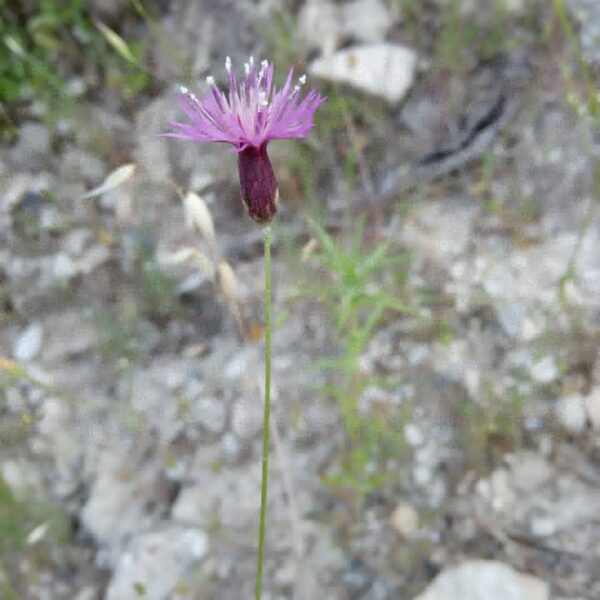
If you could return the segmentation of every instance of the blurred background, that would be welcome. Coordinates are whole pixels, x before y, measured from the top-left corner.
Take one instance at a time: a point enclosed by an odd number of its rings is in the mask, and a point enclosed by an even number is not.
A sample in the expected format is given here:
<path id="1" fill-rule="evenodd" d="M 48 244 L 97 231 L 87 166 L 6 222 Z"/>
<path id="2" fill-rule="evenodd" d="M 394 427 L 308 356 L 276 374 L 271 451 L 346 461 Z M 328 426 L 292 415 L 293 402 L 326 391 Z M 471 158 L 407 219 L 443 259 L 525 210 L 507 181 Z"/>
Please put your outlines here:
<path id="1" fill-rule="evenodd" d="M 239 73 L 249 55 L 274 61 L 280 83 L 291 65 L 327 96 L 308 139 L 269 145 L 283 203 L 274 227 L 274 405 L 265 599 L 466 600 L 528 600 L 600 598 L 600 216 L 596 208 L 600 191 L 600 4 L 595 0 L 208 0 L 173 2 L 154 0 L 0 0 L 0 599 L 5 600 L 245 599 L 253 597 L 258 521 L 264 341 L 261 230 L 247 218 L 240 201 L 235 157 L 226 148 L 159 137 L 178 114 L 176 91 L 182 84 L 203 94 L 208 74 L 223 84 L 228 54 Z M 210 216 L 197 219 L 202 201 Z"/>

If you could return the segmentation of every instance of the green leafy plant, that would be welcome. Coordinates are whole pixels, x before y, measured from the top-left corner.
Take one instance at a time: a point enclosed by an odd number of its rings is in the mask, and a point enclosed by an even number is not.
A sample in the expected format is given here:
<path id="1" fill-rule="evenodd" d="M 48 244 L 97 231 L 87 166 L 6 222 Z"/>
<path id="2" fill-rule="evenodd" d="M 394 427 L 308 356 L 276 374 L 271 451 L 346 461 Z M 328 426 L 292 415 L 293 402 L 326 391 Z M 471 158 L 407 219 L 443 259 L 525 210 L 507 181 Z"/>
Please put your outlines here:
<path id="1" fill-rule="evenodd" d="M 336 240 L 318 222 L 310 221 L 320 249 L 314 255 L 329 280 L 316 287 L 307 289 L 306 293 L 319 297 L 332 317 L 340 346 L 339 357 L 321 361 L 320 366 L 334 373 L 334 380 L 324 390 L 337 401 L 348 436 L 348 447 L 341 459 L 341 470 L 328 478 L 328 484 L 347 486 L 361 494 L 369 493 L 383 484 L 387 479 L 386 474 L 372 468 L 372 464 L 404 446 L 403 425 L 407 418 L 408 406 L 392 414 L 366 414 L 359 411 L 358 403 L 362 392 L 374 382 L 361 374 L 359 360 L 376 331 L 390 314 L 400 314 L 413 311 L 381 282 L 384 275 L 393 275 L 396 279 L 390 289 L 398 289 L 398 282 L 406 268 L 407 255 L 392 255 L 390 242 L 378 244 L 372 250 L 365 247 L 363 222 L 358 223 L 349 244 Z M 388 383 L 383 379 L 375 383 L 384 388 Z"/>
<path id="2" fill-rule="evenodd" d="M 580 80 L 583 85 L 583 100 L 579 100 L 579 95 L 575 92 L 576 82 L 569 72 L 564 72 L 566 87 L 567 101 L 578 116 L 589 115 L 596 129 L 600 133 L 600 99 L 591 68 L 586 61 L 582 47 L 571 23 L 564 0 L 553 0 L 553 6 L 561 29 L 566 40 L 575 56 Z M 576 266 L 585 238 L 592 227 L 597 210 L 600 203 L 600 164 L 596 160 L 594 169 L 593 192 L 579 230 L 576 244 L 570 257 L 565 271 L 559 282 L 559 290 L 563 303 L 568 304 L 566 291 L 569 283 L 573 281 L 576 275 Z"/>
<path id="3" fill-rule="evenodd" d="M 18 556 L 24 552 L 26 548 L 32 559 L 43 561 L 48 555 L 49 548 L 56 545 L 67 543 L 71 537 L 72 533 L 71 521 L 67 513 L 52 505 L 35 500 L 27 499 L 18 499 L 4 480 L 0 477 L 0 593 L 2 598 L 11 599 L 19 598 L 11 583 L 11 568 Z"/>
<path id="4" fill-rule="evenodd" d="M 129 99 L 145 89 L 150 81 L 149 75 L 141 65 L 142 46 L 140 42 L 127 42 L 116 32 L 103 23 L 94 20 L 84 0 L 28 0 L 18 3 L 8 0 L 0 0 L 0 108 L 0 123 L 4 137 L 14 130 L 14 118 L 9 107 L 21 102 L 40 100 L 48 105 L 50 115 L 59 116 L 67 115 L 72 99 L 67 90 L 66 70 L 72 73 L 93 74 L 101 85 L 117 90 L 124 99 Z"/>

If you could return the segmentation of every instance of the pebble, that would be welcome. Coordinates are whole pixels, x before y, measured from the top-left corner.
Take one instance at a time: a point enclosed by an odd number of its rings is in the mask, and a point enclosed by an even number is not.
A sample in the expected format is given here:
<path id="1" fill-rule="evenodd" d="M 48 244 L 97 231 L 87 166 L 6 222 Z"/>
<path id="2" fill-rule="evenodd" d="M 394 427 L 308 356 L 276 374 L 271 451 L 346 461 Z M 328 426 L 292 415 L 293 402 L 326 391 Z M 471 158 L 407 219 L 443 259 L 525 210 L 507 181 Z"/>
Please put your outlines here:
<path id="1" fill-rule="evenodd" d="M 390 524 L 399 536 L 405 539 L 410 539 L 414 537 L 419 528 L 419 517 L 417 512 L 409 503 L 401 502 L 395 508 L 390 517 Z"/>
<path id="2" fill-rule="evenodd" d="M 580 433 L 585 429 L 587 416 L 584 398 L 578 394 L 573 394 L 559 399 L 554 409 L 555 414 L 558 421 L 568 432 L 574 434 Z"/>
<path id="3" fill-rule="evenodd" d="M 533 364 L 530 370 L 530 374 L 535 381 L 540 384 L 547 384 L 552 382 L 558 377 L 559 373 L 555 358 L 552 356 L 547 356 Z"/>
<path id="4" fill-rule="evenodd" d="M 145 533 L 134 537 L 128 549 L 122 553 L 106 593 L 106 600 L 136 600 L 142 597 L 147 600 L 165 600 L 176 596 L 174 589 L 189 568 L 206 556 L 209 546 L 208 536 L 202 529 L 185 527 L 174 525 L 168 525 L 163 528 Z"/>
<path id="5" fill-rule="evenodd" d="M 336 5 L 330 0 L 308 0 L 303 6 L 299 14 L 298 21 L 298 34 L 308 49 L 319 49 L 322 56 L 330 56 L 335 50 L 341 37 L 341 25 Z"/>
<path id="6" fill-rule="evenodd" d="M 382 98 L 392 105 L 398 104 L 405 96 L 413 83 L 417 59 L 416 53 L 411 49 L 405 46 L 388 43 L 357 45 L 314 60 L 309 67 L 310 74 L 332 82 L 347 84 L 363 92 Z"/>
<path id="7" fill-rule="evenodd" d="M 519 573 L 507 565 L 496 561 L 476 560 L 470 560 L 459 565 L 445 569 L 416 600 L 549 600 L 550 596 L 549 585 L 541 579 L 532 576 Z"/>
<path id="8" fill-rule="evenodd" d="M 380 42 L 385 39 L 387 33 L 393 23 L 390 13 L 385 3 L 381 0 L 356 0 L 340 5 L 338 9 L 340 13 L 340 18 L 342 34 L 357 41 L 366 42 Z"/>
<path id="9" fill-rule="evenodd" d="M 13 352 L 13 357 L 20 362 L 28 362 L 35 358 L 38 355 L 42 345 L 43 335 L 43 329 L 41 324 L 36 321 L 25 328 L 19 335 L 14 345 Z"/>
<path id="10" fill-rule="evenodd" d="M 511 482 L 517 491 L 524 493 L 530 493 L 538 489 L 548 482 L 553 477 L 554 473 L 552 466 L 540 454 L 533 452 L 523 452 L 513 457 L 513 462 L 511 472 Z"/>

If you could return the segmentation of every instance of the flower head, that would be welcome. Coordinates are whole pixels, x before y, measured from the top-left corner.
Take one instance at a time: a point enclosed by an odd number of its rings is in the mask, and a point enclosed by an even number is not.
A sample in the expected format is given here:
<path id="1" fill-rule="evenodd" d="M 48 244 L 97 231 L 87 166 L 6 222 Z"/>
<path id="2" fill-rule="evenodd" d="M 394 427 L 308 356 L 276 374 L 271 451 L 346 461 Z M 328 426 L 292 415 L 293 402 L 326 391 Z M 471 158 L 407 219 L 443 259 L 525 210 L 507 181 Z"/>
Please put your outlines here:
<path id="1" fill-rule="evenodd" d="M 206 78 L 210 88 L 201 100 L 187 88 L 180 88 L 179 103 L 190 122 L 169 121 L 174 130 L 168 136 L 202 142 L 223 142 L 232 144 L 238 155 L 238 163 L 242 196 L 251 217 L 260 222 L 270 222 L 277 209 L 278 194 L 276 182 L 266 148 L 269 141 L 276 139 L 301 138 L 306 136 L 313 124 L 313 115 L 324 99 L 317 91 L 312 90 L 302 98 L 300 89 L 306 80 L 305 76 L 299 77 L 297 84 L 293 83 L 293 67 L 289 72 L 284 85 L 278 90 L 273 82 L 273 65 L 265 60 L 257 68 L 252 57 L 245 65 L 245 78 L 238 83 L 228 56 L 225 65 L 229 82 L 229 94 L 219 89 L 212 77 Z"/>

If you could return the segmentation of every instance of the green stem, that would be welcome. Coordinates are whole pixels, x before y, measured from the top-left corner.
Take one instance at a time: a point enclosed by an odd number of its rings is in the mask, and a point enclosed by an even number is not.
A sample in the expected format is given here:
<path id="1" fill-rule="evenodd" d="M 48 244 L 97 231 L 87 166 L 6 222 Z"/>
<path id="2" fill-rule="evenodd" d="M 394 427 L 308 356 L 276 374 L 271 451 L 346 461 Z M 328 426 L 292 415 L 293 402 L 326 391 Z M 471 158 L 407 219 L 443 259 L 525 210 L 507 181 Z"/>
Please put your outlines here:
<path id="1" fill-rule="evenodd" d="M 264 231 L 265 286 L 265 389 L 263 435 L 262 460 L 261 496 L 258 557 L 255 600 L 261 600 L 262 588 L 266 518 L 268 481 L 270 405 L 271 362 L 271 254 L 270 250 L 271 236 L 270 226 L 265 226 Z"/>

